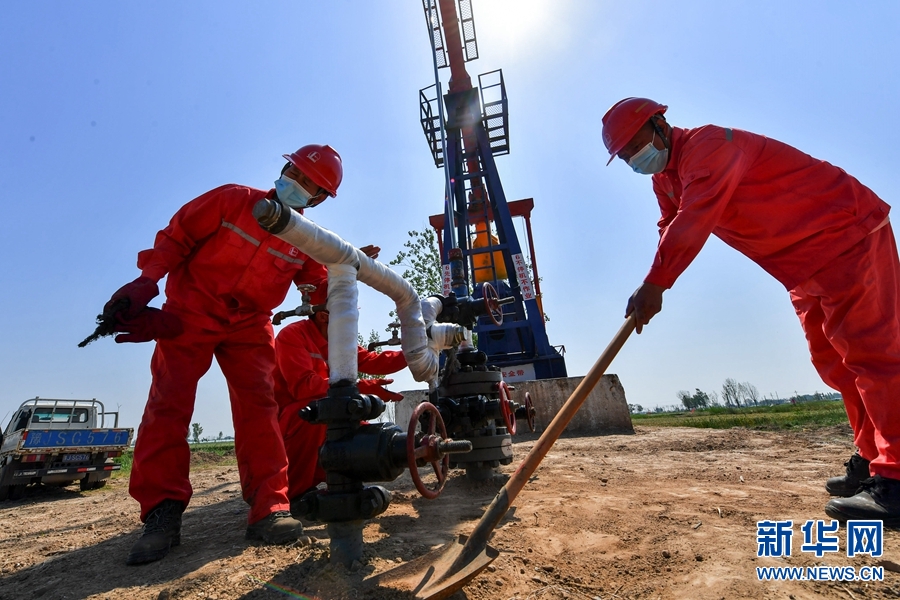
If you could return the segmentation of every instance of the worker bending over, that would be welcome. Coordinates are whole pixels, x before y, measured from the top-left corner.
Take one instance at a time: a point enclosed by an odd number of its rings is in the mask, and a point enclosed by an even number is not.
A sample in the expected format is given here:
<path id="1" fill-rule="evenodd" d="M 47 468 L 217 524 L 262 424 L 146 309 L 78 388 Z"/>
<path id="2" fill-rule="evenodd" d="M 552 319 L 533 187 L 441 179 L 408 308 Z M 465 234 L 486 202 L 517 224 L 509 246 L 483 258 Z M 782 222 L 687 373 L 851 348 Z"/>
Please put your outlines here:
<path id="1" fill-rule="evenodd" d="M 825 512 L 834 519 L 882 519 L 886 525 L 900 525 L 900 263 L 888 213 L 891 208 L 872 191 L 843 170 L 778 141 L 746 131 L 710 125 L 689 129 L 670 126 L 663 115 L 668 107 L 646 98 L 626 98 L 610 108 L 603 118 L 602 138 L 612 161 L 617 155 L 638 173 L 652 175 L 652 183 L 661 211 L 658 248 L 648 275 L 627 302 L 626 317 L 634 313 L 637 333 L 662 309 L 662 297 L 699 252 L 711 233 L 753 260 L 785 286 L 805 332 L 814 366 L 824 382 L 841 392 L 858 451 L 847 464 L 846 476 L 829 479 L 825 487 L 831 495 L 843 497 L 827 502 Z"/>
<path id="2" fill-rule="evenodd" d="M 272 544 L 307 542 L 301 523 L 290 516 L 287 492 L 287 458 L 278 428 L 273 376 L 275 365 L 274 337 L 270 318 L 273 309 L 283 302 L 292 284 L 313 284 L 325 291 L 326 270 L 298 249 L 261 229 L 251 211 L 260 199 L 277 197 L 281 202 L 298 210 L 315 206 L 329 196 L 335 196 L 342 179 L 342 161 L 337 152 L 328 145 L 308 145 L 285 157 L 288 161 L 273 189 L 267 191 L 234 184 L 218 187 L 185 204 L 157 236 L 153 248 L 139 253 L 137 262 L 142 275 L 116 292 L 107 306 L 126 300 L 128 308 L 120 313 L 117 342 L 158 340 L 151 362 L 152 383 L 137 438 L 129 491 L 140 504 L 143 534 L 132 547 L 126 564 L 135 565 L 159 560 L 180 543 L 181 517 L 193 494 L 189 478 L 190 451 L 187 440 L 198 382 L 216 358 L 228 385 L 235 435 L 235 446 L 243 498 L 250 505 L 246 538 Z M 144 308 L 159 293 L 157 282 L 168 274 L 163 310 Z"/>

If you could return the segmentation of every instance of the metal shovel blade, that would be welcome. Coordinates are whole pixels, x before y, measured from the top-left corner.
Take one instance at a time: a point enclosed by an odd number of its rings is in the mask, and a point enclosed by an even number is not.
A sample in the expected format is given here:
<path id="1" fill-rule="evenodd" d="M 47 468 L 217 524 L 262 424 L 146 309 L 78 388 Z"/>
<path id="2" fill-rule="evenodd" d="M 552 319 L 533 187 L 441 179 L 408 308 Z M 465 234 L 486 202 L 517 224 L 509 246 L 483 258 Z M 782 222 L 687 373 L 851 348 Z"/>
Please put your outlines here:
<path id="1" fill-rule="evenodd" d="M 420 557 L 391 570 L 367 579 L 366 583 L 374 587 L 385 587 L 410 594 L 410 598 L 418 600 L 439 600 L 447 598 L 464 587 L 492 562 L 499 555 L 499 551 L 485 544 L 476 555 L 461 565 L 457 564 L 464 550 L 467 536 L 459 535 L 457 539 Z"/>
<path id="2" fill-rule="evenodd" d="M 498 493 L 469 537 L 461 535 L 454 541 L 410 562 L 366 580 L 368 584 L 378 587 L 391 587 L 408 593 L 417 600 L 440 600 L 448 597 L 463 587 L 483 570 L 498 556 L 499 552 L 487 545 L 487 541 L 518 495 L 604 373 L 635 327 L 635 316 L 631 314 L 610 343 L 576 388 L 505 485 Z"/>

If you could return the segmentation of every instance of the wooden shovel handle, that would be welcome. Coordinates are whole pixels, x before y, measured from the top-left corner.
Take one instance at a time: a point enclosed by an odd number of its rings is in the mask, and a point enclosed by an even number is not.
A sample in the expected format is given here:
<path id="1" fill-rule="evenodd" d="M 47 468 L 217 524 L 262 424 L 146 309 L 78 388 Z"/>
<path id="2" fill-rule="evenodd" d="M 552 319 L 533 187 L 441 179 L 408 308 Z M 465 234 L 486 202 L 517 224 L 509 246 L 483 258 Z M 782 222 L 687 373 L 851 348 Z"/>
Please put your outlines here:
<path id="1" fill-rule="evenodd" d="M 538 466 L 574 416 L 610 365 L 635 327 L 635 318 L 633 313 L 627 319 L 615 336 L 548 426 L 515 472 L 500 491 L 468 539 L 460 558 L 478 553 L 486 546 L 488 539 L 496 526 L 506 513 L 514 500 L 536 470 Z"/>

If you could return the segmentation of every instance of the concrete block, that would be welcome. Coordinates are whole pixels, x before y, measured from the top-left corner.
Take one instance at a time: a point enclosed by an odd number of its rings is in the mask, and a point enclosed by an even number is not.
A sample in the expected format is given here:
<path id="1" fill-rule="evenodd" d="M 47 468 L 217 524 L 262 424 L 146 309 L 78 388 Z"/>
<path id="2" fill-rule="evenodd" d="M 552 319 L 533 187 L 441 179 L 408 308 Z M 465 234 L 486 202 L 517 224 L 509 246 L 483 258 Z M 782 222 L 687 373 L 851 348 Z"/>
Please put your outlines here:
<path id="1" fill-rule="evenodd" d="M 603 375 L 566 428 L 569 432 L 592 433 L 634 433 L 623 387 L 616 374 Z M 584 377 L 569 377 L 564 378 L 516 382 L 514 386 L 513 399 L 520 403 L 524 402 L 524 393 L 528 392 L 537 411 L 536 428 L 541 431 L 547 427 Z"/>
<path id="2" fill-rule="evenodd" d="M 617 375 L 608 373 L 602 377 L 567 427 L 566 431 L 587 434 L 616 433 L 634 433 L 623 387 Z M 546 428 L 584 377 L 569 377 L 564 378 L 518 382 L 513 383 L 512 400 L 518 403 L 524 403 L 525 392 L 529 393 L 536 409 L 536 430 L 540 432 Z M 411 390 L 402 392 L 404 400 L 394 404 L 395 413 L 393 421 L 406 431 L 414 407 L 427 398 L 427 390 Z M 527 424 L 521 420 L 518 425 L 521 431 L 527 431 Z"/>
<path id="3" fill-rule="evenodd" d="M 395 413 L 393 422 L 406 432 L 412 413 L 416 406 L 422 402 L 428 400 L 428 393 L 426 388 L 419 390 L 411 390 L 401 392 L 404 397 L 402 401 L 392 403 Z"/>

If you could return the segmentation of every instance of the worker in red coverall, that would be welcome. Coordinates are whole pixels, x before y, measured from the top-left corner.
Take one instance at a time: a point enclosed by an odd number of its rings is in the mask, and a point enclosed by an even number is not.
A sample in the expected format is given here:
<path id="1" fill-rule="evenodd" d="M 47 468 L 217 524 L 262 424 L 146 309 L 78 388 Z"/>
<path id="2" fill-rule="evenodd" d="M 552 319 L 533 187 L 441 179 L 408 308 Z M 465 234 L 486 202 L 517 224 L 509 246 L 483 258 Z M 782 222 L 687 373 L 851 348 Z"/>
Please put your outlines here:
<path id="1" fill-rule="evenodd" d="M 309 423 L 299 417 L 299 411 L 311 402 L 325 398 L 329 388 L 328 347 L 328 332 L 329 312 L 321 307 L 309 318 L 286 326 L 276 336 L 275 343 L 277 368 L 275 372 L 275 395 L 279 408 L 279 423 L 288 458 L 288 495 L 294 507 L 304 494 L 325 480 L 325 473 L 318 464 L 318 452 L 326 438 L 326 425 Z M 401 370 L 408 365 L 401 351 L 371 352 L 359 345 L 357 352 L 358 368 L 360 372 L 373 375 L 387 375 Z M 374 395 L 386 401 L 400 401 L 404 396 L 384 388 L 393 379 L 360 379 L 357 385 L 361 393 Z"/>
<path id="2" fill-rule="evenodd" d="M 192 489 L 189 479 L 190 450 L 187 441 L 198 381 L 208 371 L 215 356 L 228 385 L 235 435 L 235 446 L 243 497 L 250 506 L 246 538 L 273 544 L 308 541 L 299 522 L 290 516 L 287 494 L 287 458 L 278 428 L 273 376 L 275 365 L 274 338 L 270 317 L 273 309 L 283 302 L 292 284 L 312 283 L 326 290 L 327 271 L 296 248 L 261 229 L 251 211 L 259 199 L 276 197 L 283 203 L 299 210 L 317 205 L 328 196 L 335 196 L 342 179 L 342 160 L 336 151 L 329 146 L 308 144 L 290 155 L 275 188 L 267 191 L 234 184 L 218 187 L 185 204 L 157 236 L 153 248 L 138 253 L 140 277 L 115 292 L 106 307 L 127 299 L 128 308 L 118 313 L 117 342 L 158 340 L 151 362 L 152 384 L 137 438 L 129 491 L 140 504 L 143 533 L 132 548 L 126 562 L 133 565 L 159 560 L 180 543 L 181 515 L 191 499 Z M 168 274 L 163 310 L 144 308 L 158 293 L 157 282 Z"/>
<path id="3" fill-rule="evenodd" d="M 638 173 L 650 174 L 661 211 L 659 247 L 648 275 L 627 302 L 626 316 L 635 315 L 637 333 L 662 309 L 662 297 L 699 252 L 711 233 L 750 258 L 786 287 L 804 330 L 814 365 L 825 383 L 841 392 L 858 450 L 847 464 L 846 476 L 829 479 L 825 489 L 836 497 L 826 504 L 825 512 L 834 519 L 880 519 L 889 526 L 900 526 L 900 306 L 900 262 L 888 214 L 890 207 L 873 192 L 843 170 L 778 141 L 745 131 L 709 125 L 687 130 L 669 125 L 664 116 L 667 107 L 647 98 L 626 98 L 610 108 L 603 118 L 602 137 L 612 161 L 617 155 Z"/>

